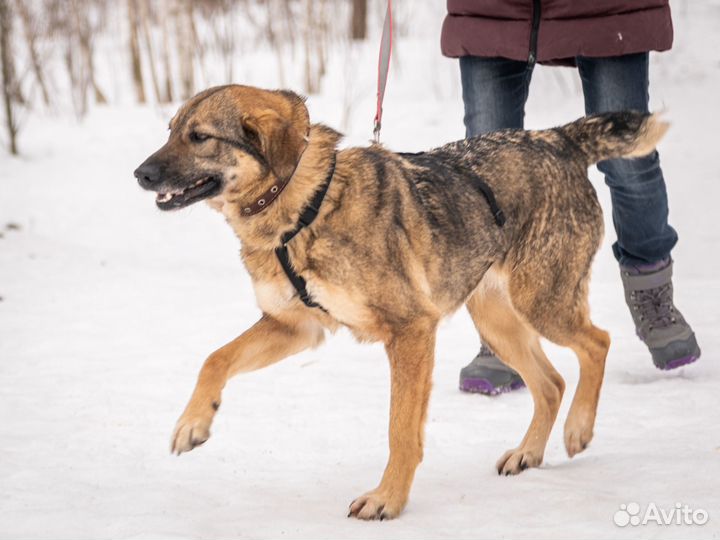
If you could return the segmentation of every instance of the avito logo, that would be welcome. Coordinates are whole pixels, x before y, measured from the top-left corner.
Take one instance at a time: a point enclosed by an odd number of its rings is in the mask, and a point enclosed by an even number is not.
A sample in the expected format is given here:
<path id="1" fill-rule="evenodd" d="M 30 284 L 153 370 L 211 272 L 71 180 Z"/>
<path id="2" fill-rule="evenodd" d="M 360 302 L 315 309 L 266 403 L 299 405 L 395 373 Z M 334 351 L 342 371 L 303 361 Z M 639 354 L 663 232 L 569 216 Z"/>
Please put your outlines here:
<path id="1" fill-rule="evenodd" d="M 648 504 L 644 511 L 638 503 L 633 502 L 626 504 L 621 504 L 619 510 L 614 514 L 613 521 L 618 527 L 647 525 L 649 523 L 653 523 L 660 526 L 675 525 L 705 525 L 709 520 L 709 513 L 703 509 L 692 509 L 687 504 L 677 503 L 668 509 L 660 507 L 654 503 Z"/>

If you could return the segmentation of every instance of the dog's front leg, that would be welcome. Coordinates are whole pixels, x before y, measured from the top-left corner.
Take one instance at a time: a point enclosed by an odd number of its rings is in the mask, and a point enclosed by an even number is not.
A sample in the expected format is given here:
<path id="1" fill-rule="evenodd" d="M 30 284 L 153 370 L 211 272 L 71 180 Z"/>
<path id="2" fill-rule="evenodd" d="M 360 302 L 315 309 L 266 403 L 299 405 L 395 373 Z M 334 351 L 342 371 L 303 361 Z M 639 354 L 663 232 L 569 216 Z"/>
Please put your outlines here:
<path id="1" fill-rule="evenodd" d="M 172 439 L 171 452 L 179 454 L 189 451 L 206 441 L 210 435 L 210 427 L 221 400 L 221 392 L 229 378 L 238 373 L 251 371 L 265 367 L 310 347 L 318 346 L 323 341 L 323 330 L 319 324 L 307 319 L 296 323 L 283 322 L 265 313 L 258 322 L 240 336 L 210 355 L 201 369 L 195 389 L 187 406 L 177 423 Z"/>
<path id="2" fill-rule="evenodd" d="M 398 516 L 406 504 L 416 469 L 423 457 L 423 433 L 430 393 L 437 321 L 431 318 L 421 318 L 392 337 L 386 346 L 391 368 L 391 399 L 389 437 L 390 456 L 381 481 L 378 487 L 356 499 L 350 506 L 350 515 L 363 519 L 390 519 Z"/>

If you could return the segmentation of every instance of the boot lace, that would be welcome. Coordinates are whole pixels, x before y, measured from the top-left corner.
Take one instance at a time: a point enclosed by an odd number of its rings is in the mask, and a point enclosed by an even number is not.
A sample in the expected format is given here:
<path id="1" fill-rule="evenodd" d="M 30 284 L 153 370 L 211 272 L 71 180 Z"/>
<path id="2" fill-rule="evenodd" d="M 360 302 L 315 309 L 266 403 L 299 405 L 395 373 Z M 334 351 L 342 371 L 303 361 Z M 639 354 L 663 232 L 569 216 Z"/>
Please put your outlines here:
<path id="1" fill-rule="evenodd" d="M 649 324 L 648 330 L 652 330 L 656 328 L 664 328 L 676 323 L 675 309 L 672 299 L 671 285 L 669 283 L 658 287 L 644 290 L 639 290 L 631 292 L 631 297 L 634 301 L 634 308 L 640 312 L 640 321 L 647 320 Z"/>

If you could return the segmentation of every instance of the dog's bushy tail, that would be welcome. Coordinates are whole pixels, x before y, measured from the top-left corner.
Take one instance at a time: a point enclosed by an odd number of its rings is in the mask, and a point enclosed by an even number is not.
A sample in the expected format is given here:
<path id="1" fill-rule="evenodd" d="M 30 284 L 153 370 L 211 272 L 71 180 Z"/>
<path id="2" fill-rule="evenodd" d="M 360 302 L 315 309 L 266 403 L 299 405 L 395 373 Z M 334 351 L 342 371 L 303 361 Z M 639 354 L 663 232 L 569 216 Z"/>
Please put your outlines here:
<path id="1" fill-rule="evenodd" d="M 657 114 L 649 114 L 632 111 L 606 113 L 588 116 L 566 125 L 562 129 L 581 149 L 587 156 L 589 165 L 606 159 L 626 157 L 639 157 L 644 156 L 652 152 L 669 127 L 669 123 L 661 120 Z"/>

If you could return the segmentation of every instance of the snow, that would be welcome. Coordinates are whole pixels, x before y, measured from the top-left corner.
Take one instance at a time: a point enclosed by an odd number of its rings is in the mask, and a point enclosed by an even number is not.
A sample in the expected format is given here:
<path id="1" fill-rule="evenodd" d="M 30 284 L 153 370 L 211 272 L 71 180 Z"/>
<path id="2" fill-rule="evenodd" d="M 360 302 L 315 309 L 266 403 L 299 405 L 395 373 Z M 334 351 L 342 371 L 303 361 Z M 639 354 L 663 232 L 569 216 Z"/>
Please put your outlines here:
<path id="1" fill-rule="evenodd" d="M 673 127 L 660 148 L 671 203 L 671 221 L 681 235 L 674 253 L 676 300 L 697 333 L 704 354 L 698 363 L 666 374 L 656 370 L 634 332 L 609 246 L 613 240 L 608 192 L 596 170 L 590 172 L 606 212 L 608 235 L 594 266 L 591 294 L 593 319 L 613 336 L 593 444 L 571 461 L 564 453 L 561 429 L 577 378 L 577 363 L 570 352 L 546 343 L 547 352 L 569 385 L 542 467 L 510 478 L 496 476 L 494 461 L 521 439 L 531 416 L 532 399 L 526 390 L 492 399 L 458 392 L 457 371 L 475 355 L 478 337 L 464 311 L 443 323 L 439 336 L 425 451 L 405 512 L 396 521 L 367 523 L 345 518 L 348 502 L 377 484 L 386 461 L 389 373 L 382 346 L 356 344 L 346 331 L 329 338 L 325 346 L 229 382 L 208 443 L 180 458 L 169 455 L 169 437 L 206 355 L 247 328 L 259 316 L 248 277 L 239 261 L 237 240 L 220 216 L 201 204 L 171 215 L 156 211 L 152 196 L 138 189 L 131 171 L 163 142 L 171 109 L 127 105 L 96 109 L 82 122 L 63 114 L 30 116 L 20 139 L 23 156 L 0 158 L 0 538 L 428 538 L 671 538 L 719 538 L 720 530 L 720 423 L 718 419 L 720 262 L 716 206 L 720 191 L 720 176 L 716 162 L 720 111 L 715 104 L 720 77 L 720 38 L 716 32 L 720 3 L 681 4 L 676 14 L 676 49 L 653 57 L 651 95 L 654 109 L 666 108 Z M 463 137 L 457 63 L 439 57 L 436 22 L 430 32 L 398 45 L 386 97 L 383 138 L 388 147 L 411 152 Z M 322 92 L 307 101 L 313 118 L 337 127 L 346 113 L 347 144 L 365 144 L 372 131 L 375 43 L 356 54 L 352 73 L 335 57 Z M 528 128 L 552 126 L 582 115 L 582 101 L 573 71 L 537 69 L 528 106 Z M 633 502 L 669 509 L 678 502 L 710 513 L 707 525 L 655 525 L 617 527 L 611 518 L 621 505 Z M 245 71 L 249 85 L 273 76 Z M 352 109 L 346 110 L 348 77 L 352 77 Z M 16 222 L 20 230 L 2 228 Z"/>

